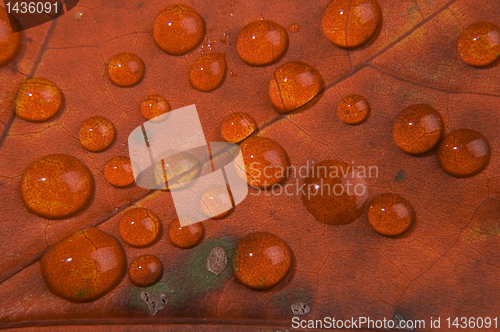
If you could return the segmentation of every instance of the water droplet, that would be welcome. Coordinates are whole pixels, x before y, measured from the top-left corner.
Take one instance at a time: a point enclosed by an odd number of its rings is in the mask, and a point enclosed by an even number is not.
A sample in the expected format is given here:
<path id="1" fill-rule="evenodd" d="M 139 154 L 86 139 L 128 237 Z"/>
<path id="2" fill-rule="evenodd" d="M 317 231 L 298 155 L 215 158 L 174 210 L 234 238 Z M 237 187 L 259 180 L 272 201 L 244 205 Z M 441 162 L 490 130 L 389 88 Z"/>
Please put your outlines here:
<path id="1" fill-rule="evenodd" d="M 263 137 L 252 137 L 245 141 L 240 146 L 244 165 L 241 165 L 237 158 L 235 165 L 235 169 L 238 175 L 250 185 L 256 187 L 267 188 L 282 181 L 287 178 L 287 174 L 290 163 L 287 153 L 278 143 L 271 139 Z"/>
<path id="2" fill-rule="evenodd" d="M 96 228 L 92 228 L 77 232 L 53 246 L 40 258 L 40 266 L 44 282 L 53 293 L 69 301 L 76 302 L 89 302 L 98 299 L 116 287 L 122 279 L 126 271 L 126 260 L 125 253 L 119 242 L 112 236 Z M 67 261 L 68 257 L 72 259 Z"/>
<path id="3" fill-rule="evenodd" d="M 24 82 L 19 91 L 16 100 L 16 115 L 21 118 L 30 121 L 37 122 L 44 121 L 51 118 L 58 113 L 62 104 L 62 94 L 59 88 L 52 82 L 44 78 L 34 77 Z"/>
<path id="4" fill-rule="evenodd" d="M 219 219 L 224 217 L 228 215 L 231 210 L 233 206 L 231 197 L 229 191 L 227 187 L 219 186 L 210 187 L 201 195 L 200 202 L 202 210 L 207 217 L 215 219 Z"/>
<path id="5" fill-rule="evenodd" d="M 407 200 L 396 194 L 388 193 L 384 193 L 375 197 L 370 203 L 367 214 L 367 220 L 371 227 L 379 234 L 387 236 L 394 236 L 399 235 L 405 232 L 409 229 L 415 218 L 415 214 L 413 208 Z"/>
<path id="6" fill-rule="evenodd" d="M 153 29 L 154 39 L 159 48 L 171 55 L 183 55 L 196 48 L 204 39 L 206 31 L 205 23 L 202 17 L 195 10 L 188 6 L 177 4 L 165 8 L 156 18 Z"/>
<path id="7" fill-rule="evenodd" d="M 486 168 L 490 161 L 491 153 L 489 144 L 485 137 L 477 131 L 469 129 L 458 129 L 448 134 L 440 144 L 436 154 L 439 165 L 444 171 L 450 175 L 457 177 L 469 177 L 478 174 Z"/>
<path id="8" fill-rule="evenodd" d="M 108 75 L 111 81 L 116 85 L 122 87 L 128 87 L 132 86 L 136 84 L 143 78 L 145 70 L 145 66 L 143 61 L 136 55 L 132 53 L 125 52 L 116 55 L 112 57 L 108 64 Z"/>
<path id="9" fill-rule="evenodd" d="M 122 156 L 114 156 L 106 165 L 104 169 L 104 175 L 107 181 L 112 185 L 116 187 L 126 187 L 134 182 L 134 177 L 131 164 L 130 158 Z"/>
<path id="10" fill-rule="evenodd" d="M 362 122 L 366 119 L 369 114 L 370 110 L 370 106 L 367 100 L 361 95 L 354 94 L 346 96 L 343 100 L 339 105 L 337 109 L 338 116 L 344 123 L 351 124 L 358 124 Z"/>
<path id="11" fill-rule="evenodd" d="M 261 66 L 268 65 L 276 61 L 283 56 L 287 49 L 289 41 L 287 32 L 281 25 L 267 20 L 259 20 L 250 23 L 241 30 L 238 36 L 236 45 L 238 54 L 243 61 L 249 65 L 254 66 Z"/>
<path id="12" fill-rule="evenodd" d="M 74 18 L 77 19 L 77 20 L 82 18 L 83 16 L 83 12 L 78 12 L 76 13 Z"/>
<path id="13" fill-rule="evenodd" d="M 480 22 L 471 25 L 465 29 L 460 38 L 458 44 L 458 51 L 463 61 L 469 65 L 478 67 L 490 65 L 500 56 L 500 29 L 494 24 L 487 22 Z"/>
<path id="14" fill-rule="evenodd" d="M 368 199 L 368 188 L 364 179 L 365 176 L 360 173 L 356 167 L 347 165 L 346 163 L 336 160 L 324 160 L 311 167 L 309 173 L 304 182 L 304 192 L 302 196 L 303 203 L 308 211 L 320 222 L 331 225 L 343 225 L 351 223 L 361 216 Z"/>
<path id="15" fill-rule="evenodd" d="M 140 287 L 145 287 L 153 285 L 157 283 L 161 278 L 163 274 L 163 266 L 161 261 L 157 257 L 147 254 L 149 255 L 144 255 L 137 258 L 132 262 L 128 270 L 128 274 L 131 281 L 136 285 Z"/>
<path id="16" fill-rule="evenodd" d="M 141 113 L 146 120 L 150 120 L 160 115 L 171 111 L 171 107 L 167 100 L 161 96 L 157 95 L 151 95 L 141 103 Z"/>
<path id="17" fill-rule="evenodd" d="M 21 33 L 12 33 L 11 25 L 9 19 L 7 12 L 4 7 L 0 7 L 0 67 L 11 61 L 15 57 L 18 52 L 20 43 Z"/>
<path id="18" fill-rule="evenodd" d="M 407 108 L 400 113 L 395 122 L 393 128 L 393 134 L 394 140 L 400 149 L 409 154 L 422 154 L 431 150 L 439 141 L 444 130 L 444 126 L 441 116 L 432 106 L 424 104 L 417 104 Z"/>
<path id="19" fill-rule="evenodd" d="M 148 246 L 155 242 L 160 236 L 162 227 L 159 219 L 154 212 L 144 208 L 132 208 L 125 213 L 121 219 L 119 225 L 119 233 L 124 242 L 133 247 L 143 247 Z"/>
<path id="20" fill-rule="evenodd" d="M 293 32 L 298 32 L 300 29 L 300 25 L 297 23 L 292 23 L 291 25 L 290 23 L 289 30 Z"/>
<path id="21" fill-rule="evenodd" d="M 101 116 L 94 116 L 84 121 L 80 129 L 79 135 L 79 139 L 82 146 L 84 149 L 94 152 L 99 152 L 104 150 L 110 146 L 113 142 L 116 136 L 116 131 L 114 126 L 112 122 L 106 118 Z"/>
<path id="22" fill-rule="evenodd" d="M 292 265 L 292 252 L 288 245 L 280 238 L 274 234 L 263 232 L 257 232 L 248 235 L 239 242 L 235 250 L 233 257 L 233 267 L 235 280 L 252 289 L 265 289 L 273 287 L 286 277 L 290 270 Z"/>
<path id="23" fill-rule="evenodd" d="M 289 62 L 279 67 L 275 72 L 270 82 L 269 90 L 270 98 L 276 110 L 280 113 L 286 113 L 296 109 L 313 99 L 324 87 L 324 83 L 320 73 L 313 67 L 307 64 L 300 62 Z"/>
<path id="24" fill-rule="evenodd" d="M 207 92 L 217 89 L 222 83 L 226 75 L 226 64 L 225 55 L 220 53 L 206 53 L 208 54 L 201 55 L 193 64 L 190 71 L 189 80 L 192 87 L 201 91 Z"/>
<path id="25" fill-rule="evenodd" d="M 94 191 L 94 180 L 92 174 L 86 166 L 76 158 L 68 155 L 58 154 L 54 154 L 45 156 L 37 160 L 28 167 L 24 173 L 21 183 L 21 192 L 24 203 L 28 211 L 44 218 L 51 219 L 61 219 L 73 215 L 86 207 L 91 201 Z"/>
<path id="26" fill-rule="evenodd" d="M 252 134 L 257 128 L 257 124 L 253 118 L 249 115 L 245 113 L 241 112 L 237 112 L 232 114 L 225 118 L 222 124 L 221 131 L 222 136 L 225 141 L 233 143 L 237 143 L 243 140 Z"/>
<path id="27" fill-rule="evenodd" d="M 176 218 L 170 225 L 169 230 L 169 237 L 172 244 L 177 247 L 182 248 L 191 248 L 195 246 L 203 239 L 205 232 L 205 228 L 201 222 L 195 222 L 183 227 L 180 226 L 179 219 Z M 182 217 L 185 218 L 190 218 L 188 217 Z"/>
<path id="28" fill-rule="evenodd" d="M 345 48 L 352 48 L 360 46 L 364 44 L 372 37 L 382 21 L 382 15 L 380 7 L 376 0 L 334 0 L 328 4 L 323 14 L 322 21 L 322 29 L 328 39 L 337 46 Z"/>

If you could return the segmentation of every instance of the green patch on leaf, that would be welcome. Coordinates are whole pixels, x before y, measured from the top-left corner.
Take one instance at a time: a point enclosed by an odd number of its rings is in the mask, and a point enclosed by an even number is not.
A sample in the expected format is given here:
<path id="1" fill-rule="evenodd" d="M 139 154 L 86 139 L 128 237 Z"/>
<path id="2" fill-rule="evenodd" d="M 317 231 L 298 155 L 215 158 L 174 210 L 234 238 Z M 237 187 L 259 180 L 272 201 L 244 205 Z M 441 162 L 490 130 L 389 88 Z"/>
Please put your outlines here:
<path id="1" fill-rule="evenodd" d="M 405 172 L 402 170 L 400 170 L 396 175 L 394 180 L 397 182 L 401 182 L 404 181 L 405 177 Z"/>

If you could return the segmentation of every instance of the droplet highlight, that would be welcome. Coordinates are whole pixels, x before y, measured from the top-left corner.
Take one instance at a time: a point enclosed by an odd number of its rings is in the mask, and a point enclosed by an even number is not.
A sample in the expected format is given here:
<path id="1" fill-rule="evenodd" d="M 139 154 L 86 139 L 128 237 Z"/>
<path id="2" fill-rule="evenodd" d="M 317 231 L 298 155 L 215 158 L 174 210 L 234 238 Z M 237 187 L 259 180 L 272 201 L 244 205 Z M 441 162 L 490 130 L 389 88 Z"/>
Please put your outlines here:
<path id="1" fill-rule="evenodd" d="M 145 247 L 151 245 L 161 237 L 162 227 L 160 220 L 155 213 L 150 210 L 143 208 L 134 208 L 127 211 L 120 220 L 119 227 L 119 232 L 123 241 L 129 245 L 135 247 Z"/>
<path id="2" fill-rule="evenodd" d="M 193 50 L 201 44 L 205 36 L 206 30 L 205 23 L 202 17 L 191 7 L 184 5 L 177 4 L 165 8 L 157 17 L 154 24 L 153 35 L 155 41 L 158 47 L 168 54 L 173 55 L 183 55 Z"/>
<path id="3" fill-rule="evenodd" d="M 358 124 L 364 121 L 368 116 L 370 112 L 370 106 L 367 100 L 361 95 L 353 94 L 354 95 L 349 95 L 343 98 L 342 102 L 338 105 L 337 111 L 339 118 L 345 123 L 353 125 Z"/>
<path id="4" fill-rule="evenodd" d="M 113 84 L 122 87 L 129 87 L 135 85 L 141 81 L 144 75 L 145 71 L 145 66 L 143 61 L 136 54 L 125 52 L 116 55 L 112 57 L 108 64 L 108 75 Z"/>
<path id="5" fill-rule="evenodd" d="M 313 67 L 307 64 L 300 62 L 289 62 L 279 67 L 275 72 L 270 82 L 269 89 L 269 93 L 271 101 L 275 109 L 280 113 L 286 113 L 294 110 L 307 103 L 320 93 L 324 87 L 324 82 L 319 72 Z"/>
<path id="6" fill-rule="evenodd" d="M 197 245 L 203 238 L 205 234 L 205 228 L 201 222 L 196 222 L 183 227 L 180 226 L 179 218 L 178 220 L 176 217 L 170 225 L 169 230 L 169 238 L 172 244 L 177 247 L 186 249 L 191 248 Z M 191 218 L 189 217 L 182 217 L 185 218 Z"/>
<path id="7" fill-rule="evenodd" d="M 28 79 L 21 87 L 16 98 L 16 115 L 22 119 L 34 122 L 40 122 L 50 119 L 58 113 L 62 105 L 62 93 L 56 85 L 47 79 L 38 77 Z"/>
<path id="8" fill-rule="evenodd" d="M 99 152 L 104 150 L 110 146 L 113 142 L 116 136 L 116 131 L 114 126 L 112 122 L 108 119 L 104 117 L 100 116 L 94 116 L 84 121 L 80 129 L 79 135 L 79 139 L 82 146 L 85 149 L 92 152 Z"/>
<path id="9" fill-rule="evenodd" d="M 334 44 L 339 47 L 346 48 L 353 48 L 358 47 L 368 42 L 382 22 L 382 13 L 379 5 L 376 0 L 333 0 L 327 6 L 323 14 L 322 21 L 322 29 L 328 39 Z"/>
<path id="10" fill-rule="evenodd" d="M 255 120 L 249 115 L 245 113 L 241 112 L 237 112 L 232 114 L 225 118 L 222 124 L 221 129 L 221 133 L 223 138 L 226 142 L 237 143 L 243 140 L 252 134 L 257 128 L 257 124 Z"/>
<path id="11" fill-rule="evenodd" d="M 472 66 L 479 67 L 487 66 L 493 63 L 500 55 L 500 29 L 494 24 L 487 22 L 479 22 L 471 25 L 465 29 L 460 38 L 458 44 L 458 52 L 464 62 Z"/>
<path id="12" fill-rule="evenodd" d="M 293 257 L 292 251 L 286 243 L 280 238 L 273 234 L 265 232 L 257 232 L 248 235 L 239 242 L 233 255 L 233 267 L 235 280 L 249 288 L 258 290 L 271 288 L 276 285 L 285 278 L 291 269 Z"/>
<path id="13" fill-rule="evenodd" d="M 126 187 L 134 182 L 134 177 L 132 168 L 130 158 L 122 156 L 115 156 L 107 163 L 104 169 L 104 176 L 107 181 L 112 185 L 116 187 Z"/>
<path id="14" fill-rule="evenodd" d="M 363 169 L 354 167 L 338 160 L 324 160 L 312 166 L 304 182 L 304 191 L 302 195 L 303 202 L 308 212 L 312 214 L 316 220 L 329 225 L 345 225 L 353 222 L 361 216 L 368 200 L 369 193 L 368 188 L 364 179 L 367 175 L 360 173 Z"/>
<path id="15" fill-rule="evenodd" d="M 96 228 L 92 228 L 77 232 L 53 246 L 40 258 L 40 266 L 43 279 L 46 285 L 55 295 L 72 302 L 90 302 L 99 299 L 117 286 L 125 274 L 126 270 L 126 260 L 125 253 L 119 242 L 112 236 Z"/>
<path id="16" fill-rule="evenodd" d="M 409 107 L 402 111 L 398 116 L 393 127 L 393 136 L 395 142 L 401 150 L 409 154 L 422 154 L 428 152 L 435 147 L 441 138 L 444 131 L 444 125 L 441 116 L 432 106 L 424 104 L 418 104 Z"/>
<path id="17" fill-rule="evenodd" d="M 489 143 L 483 135 L 475 130 L 467 129 L 458 129 L 448 134 L 439 145 L 436 155 L 439 166 L 448 174 L 455 177 L 468 177 L 476 175 L 483 171 L 488 166 L 491 156 L 491 151 Z"/>
<path id="18" fill-rule="evenodd" d="M 407 200 L 397 194 L 385 193 L 377 196 L 370 202 L 367 213 L 367 219 L 370 226 L 378 233 L 385 236 L 395 236 L 400 235 L 407 231 L 415 220 L 415 213 L 413 208 Z"/>
<path id="19" fill-rule="evenodd" d="M 290 163 L 287 153 L 278 143 L 271 139 L 263 137 L 252 137 L 240 144 L 242 156 L 242 161 L 237 157 L 235 164 L 235 169 L 239 177 L 246 181 L 250 186 L 264 188 L 270 187 L 284 180 L 288 177 L 288 171 Z"/>
<path id="20" fill-rule="evenodd" d="M 135 259 L 131 264 L 128 270 L 128 275 L 131 281 L 136 285 L 140 287 L 147 287 L 156 284 L 161 278 L 163 274 L 163 266 L 161 261 L 156 257 L 152 255 L 144 255 Z"/>
<path id="21" fill-rule="evenodd" d="M 21 195 L 24 203 L 28 211 L 44 218 L 51 219 L 62 219 L 73 215 L 81 211 L 90 204 L 94 193 L 94 178 L 88 168 L 80 161 L 76 158 L 68 155 L 60 154 L 55 154 L 42 157 L 31 164 L 24 172 L 21 182 Z"/>
<path id="22" fill-rule="evenodd" d="M 271 21 L 263 20 L 259 20 L 250 23 L 241 30 L 238 36 L 236 45 L 238 56 L 247 64 L 253 66 L 264 66 L 273 63 L 283 56 L 288 48 L 289 41 L 286 29 L 280 25 Z"/>
<path id="23" fill-rule="evenodd" d="M 200 56 L 193 64 L 190 71 L 189 80 L 191 86 L 199 91 L 208 92 L 212 91 L 219 87 L 223 82 L 226 75 L 227 66 L 226 65 L 225 55 L 220 53 L 207 53 Z"/>

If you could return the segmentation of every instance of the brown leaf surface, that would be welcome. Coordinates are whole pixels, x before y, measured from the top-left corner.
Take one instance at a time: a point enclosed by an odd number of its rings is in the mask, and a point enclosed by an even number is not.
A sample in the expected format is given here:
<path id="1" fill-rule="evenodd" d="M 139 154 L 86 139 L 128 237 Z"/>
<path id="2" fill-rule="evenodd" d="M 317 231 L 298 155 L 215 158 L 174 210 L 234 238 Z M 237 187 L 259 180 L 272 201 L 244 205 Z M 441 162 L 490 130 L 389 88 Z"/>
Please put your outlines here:
<path id="1" fill-rule="evenodd" d="M 500 65 L 478 70 L 463 63 L 455 48 L 463 28 L 476 21 L 490 21 L 500 26 L 500 8 L 495 0 L 426 0 L 406 1 L 378 0 L 383 14 L 383 25 L 368 44 L 351 52 L 335 47 L 321 31 L 321 16 L 329 0 L 313 2 L 295 0 L 275 1 L 181 1 L 199 11 L 207 26 L 207 35 L 202 46 L 182 57 L 168 56 L 155 45 L 151 32 L 155 17 L 170 1 L 143 1 L 81 0 L 78 6 L 58 20 L 23 32 L 21 51 L 14 61 L 0 69 L 0 185 L 1 226 L 0 241 L 0 328 L 39 325 L 114 323 L 170 324 L 169 331 L 189 330 L 187 323 L 221 324 L 223 330 L 263 330 L 269 327 L 291 328 L 290 304 L 305 301 L 313 308 L 306 319 L 365 317 L 390 318 L 393 310 L 410 319 L 442 318 L 449 317 L 496 317 L 500 303 L 500 162 L 496 155 L 499 145 Z M 336 227 L 317 223 L 304 207 L 300 195 L 267 195 L 251 188 L 248 196 L 226 219 L 205 221 L 205 242 L 188 251 L 171 246 L 166 232 L 158 242 L 146 249 L 132 248 L 121 241 L 118 230 L 119 220 L 126 210 L 136 206 L 148 208 L 158 215 L 165 231 L 176 216 L 170 192 L 144 190 L 134 185 L 118 189 L 107 183 L 102 172 L 106 163 L 117 154 L 126 155 L 128 133 L 145 121 L 140 112 L 140 103 L 152 93 L 166 97 L 173 109 L 192 104 L 197 106 L 207 142 L 222 141 L 220 130 L 223 119 L 234 112 L 250 113 L 261 129 L 258 135 L 276 140 L 287 152 L 292 165 L 297 167 L 326 159 L 341 159 L 348 163 L 379 167 L 379 177 L 367 179 L 371 198 L 382 192 L 395 192 L 410 201 L 418 218 L 411 230 L 398 238 L 384 238 L 369 228 L 365 214 L 352 224 Z M 163 262 L 164 274 L 156 290 L 168 292 L 170 302 L 155 316 L 149 316 L 146 306 L 136 301 L 139 290 L 127 277 L 109 295 L 87 304 L 70 303 L 50 293 L 41 279 L 38 259 L 45 250 L 59 240 L 92 224 L 113 235 L 124 245 L 128 263 L 147 253 L 157 256 Z M 435 156 L 410 157 L 397 148 L 391 133 L 395 118 L 405 107 L 421 103 L 430 104 L 440 112 L 447 132 L 464 127 L 480 131 L 491 144 L 493 158 L 486 171 L 469 179 L 451 178 L 439 168 Z M 24 170 L 37 158 L 56 152 L 76 156 L 93 172 L 97 191 L 89 209 L 67 220 L 48 220 L 26 212 L 20 196 L 20 181 Z M 238 240 L 255 231 L 266 231 L 280 236 L 292 249 L 295 260 L 291 275 L 280 285 L 267 292 L 254 292 L 235 282 L 231 276 L 201 280 L 200 255 L 221 243 L 233 249 Z M 288 61 L 302 61 L 315 67 L 325 80 L 325 91 L 300 110 L 280 116 L 273 108 L 267 90 L 275 68 Z M 235 45 L 240 28 L 260 18 L 275 21 L 288 30 L 290 45 L 285 56 L 272 66 L 250 67 L 238 57 Z M 45 77 L 58 85 L 66 98 L 60 114 L 45 123 L 32 123 L 14 117 L 13 100 L 22 81 L 34 76 Z M 189 87 L 189 68 L 203 51 L 225 53 L 228 73 L 221 87 L 207 94 Z M 111 119 L 117 130 L 116 142 L 101 154 L 83 150 L 78 140 L 80 124 L 95 114 Z M 109 81 L 105 65 L 113 55 L 123 52 L 134 52 L 145 62 L 145 78 L 133 88 L 119 88 Z M 346 125 L 338 118 L 336 109 L 343 97 L 353 93 L 365 96 L 372 109 L 367 121 L 357 126 Z M 299 33 L 287 29 L 292 23 L 300 24 Z"/>

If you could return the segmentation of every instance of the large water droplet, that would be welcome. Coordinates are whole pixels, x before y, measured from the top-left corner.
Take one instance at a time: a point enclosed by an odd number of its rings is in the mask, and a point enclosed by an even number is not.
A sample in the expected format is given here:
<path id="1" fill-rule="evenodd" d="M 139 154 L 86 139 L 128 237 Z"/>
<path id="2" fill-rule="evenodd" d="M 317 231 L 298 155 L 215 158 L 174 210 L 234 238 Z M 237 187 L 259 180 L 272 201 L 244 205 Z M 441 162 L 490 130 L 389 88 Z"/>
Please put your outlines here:
<path id="1" fill-rule="evenodd" d="M 407 108 L 400 113 L 395 122 L 393 128 L 393 134 L 394 140 L 400 149 L 409 154 L 422 154 L 431 150 L 440 140 L 444 130 L 444 125 L 441 116 L 432 106 L 424 104 L 417 104 Z"/>
<path id="2" fill-rule="evenodd" d="M 73 302 L 88 302 L 96 300 L 115 288 L 125 275 L 126 267 L 126 259 L 124 251 L 119 242 L 112 236 L 96 228 L 92 228 L 77 232 L 53 246 L 40 258 L 40 266 L 43 279 L 48 288 L 56 295 Z"/>
<path id="3" fill-rule="evenodd" d="M 233 256 L 233 267 L 235 280 L 252 289 L 266 289 L 274 286 L 284 279 L 291 269 L 293 257 L 292 251 L 286 243 L 280 238 L 274 234 L 263 232 L 257 232 L 249 235 L 244 238 L 238 243 Z"/>
<path id="4" fill-rule="evenodd" d="M 387 236 L 394 236 L 399 235 L 407 231 L 414 221 L 415 217 L 414 211 L 410 203 L 405 199 L 398 195 L 390 193 L 384 193 L 375 197 L 370 203 L 367 214 L 367 219 L 371 227 L 378 233 Z"/>
<path id="5" fill-rule="evenodd" d="M 159 48 L 171 55 L 183 55 L 196 48 L 202 41 L 205 36 L 205 23 L 202 17 L 195 10 L 188 6 L 177 4 L 165 8 L 157 17 L 155 21 L 153 31 L 154 39 Z"/>
<path id="6" fill-rule="evenodd" d="M 489 143 L 483 135 L 476 131 L 469 129 L 458 129 L 448 134 L 440 144 L 436 154 L 439 165 L 444 171 L 450 175 L 457 177 L 469 177 L 477 174 L 484 170 L 488 165 L 490 160 L 491 154 Z"/>
<path id="7" fill-rule="evenodd" d="M 238 54 L 243 61 L 249 65 L 256 66 L 262 66 L 270 64 L 282 57 L 288 48 L 288 35 L 285 29 L 280 24 L 265 20 L 259 20 L 250 23 L 243 28 L 240 32 L 237 39 L 237 50 Z"/>
<path id="8" fill-rule="evenodd" d="M 323 14 L 322 21 L 322 25 L 323 31 L 329 40 L 337 46 L 345 48 L 352 48 L 360 46 L 366 43 L 373 35 L 381 23 L 382 19 L 382 15 L 380 7 L 376 0 L 333 0 L 327 6 Z"/>
<path id="9" fill-rule="evenodd" d="M 270 99 L 276 110 L 280 113 L 286 113 L 296 109 L 313 99 L 324 87 L 324 82 L 319 72 L 313 67 L 307 64 L 300 62 L 289 62 L 279 67 L 275 72 L 270 82 L 269 89 Z"/>
<path id="10" fill-rule="evenodd" d="M 469 65 L 478 67 L 490 65 L 500 56 L 500 29 L 494 24 L 487 22 L 480 22 L 471 25 L 465 29 L 460 38 L 458 44 L 458 51 L 463 61 Z"/>
<path id="11" fill-rule="evenodd" d="M 16 99 L 16 115 L 21 118 L 30 121 L 37 122 L 44 121 L 53 117 L 60 110 L 62 103 L 62 94 L 59 88 L 52 82 L 43 78 L 35 77 L 29 79 L 21 86 Z"/>
<path id="12" fill-rule="evenodd" d="M 45 156 L 37 160 L 28 167 L 24 173 L 21 183 L 21 193 L 23 201 L 28 211 L 45 218 L 52 219 L 61 219 L 75 214 L 83 209 L 90 204 L 94 191 L 94 180 L 92 174 L 86 166 L 76 158 L 68 155 L 60 154 L 54 154 Z"/>

